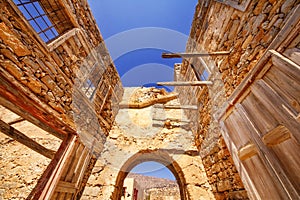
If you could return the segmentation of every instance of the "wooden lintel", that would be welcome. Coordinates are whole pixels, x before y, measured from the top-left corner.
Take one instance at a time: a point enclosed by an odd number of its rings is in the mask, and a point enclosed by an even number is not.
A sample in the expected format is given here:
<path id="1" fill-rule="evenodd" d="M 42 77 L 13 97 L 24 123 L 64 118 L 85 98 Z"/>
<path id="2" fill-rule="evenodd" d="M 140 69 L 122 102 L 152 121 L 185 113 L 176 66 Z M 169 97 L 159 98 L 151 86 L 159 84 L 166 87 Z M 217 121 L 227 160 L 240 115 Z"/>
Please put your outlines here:
<path id="1" fill-rule="evenodd" d="M 55 151 L 51 150 L 48 149 L 36 142 L 24 134 L 14 128 L 8 124 L 1 120 L 0 121 L 0 131 L 6 135 L 21 143 L 26 146 L 40 154 L 46 157 L 51 159 L 54 157 L 55 153 Z"/>
<path id="2" fill-rule="evenodd" d="M 201 53 L 197 52 L 191 53 L 162 53 L 162 58 L 181 58 L 198 57 L 216 56 L 222 55 L 226 55 L 230 54 L 230 51 L 221 51 L 217 52 L 211 52 Z"/>
<path id="3" fill-rule="evenodd" d="M 196 110 L 199 108 L 195 105 L 166 105 L 158 104 L 153 106 L 155 107 L 153 108 L 157 108 L 172 109 L 183 109 L 192 110 Z"/>
<path id="4" fill-rule="evenodd" d="M 48 105 L 44 104 L 35 96 L 29 91 L 24 88 L 19 87 L 19 83 L 14 79 L 12 77 L 8 77 L 8 73 L 4 73 L 0 67 L 0 83 L 1 81 L 0 90 L 0 105 L 1 105 L 12 111 L 28 121 L 59 138 L 62 139 L 69 133 L 76 134 L 76 132 L 71 126 L 60 119 L 56 114 L 52 112 Z M 10 80 L 6 79 L 9 78 Z"/>
<path id="5" fill-rule="evenodd" d="M 173 86 L 199 86 L 212 85 L 212 82 L 210 81 L 188 81 L 186 82 L 182 81 L 178 81 L 176 82 L 157 82 L 157 85 Z"/>

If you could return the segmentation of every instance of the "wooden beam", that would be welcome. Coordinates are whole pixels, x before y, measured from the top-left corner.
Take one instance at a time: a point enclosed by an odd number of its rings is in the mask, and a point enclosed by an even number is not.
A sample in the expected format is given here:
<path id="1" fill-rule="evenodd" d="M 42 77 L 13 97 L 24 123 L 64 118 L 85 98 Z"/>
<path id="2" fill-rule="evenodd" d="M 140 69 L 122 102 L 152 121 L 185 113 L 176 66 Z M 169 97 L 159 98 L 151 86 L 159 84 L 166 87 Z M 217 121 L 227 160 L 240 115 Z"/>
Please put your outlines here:
<path id="1" fill-rule="evenodd" d="M 57 187 L 58 182 L 59 182 L 63 171 L 65 167 L 69 167 L 66 164 L 69 159 L 71 158 L 71 154 L 73 153 L 74 148 L 77 143 L 77 137 L 73 135 L 72 135 L 65 150 L 59 160 L 57 164 L 51 174 L 40 196 L 39 195 L 39 200 L 46 199 L 51 199 L 51 198 Z"/>
<path id="2" fill-rule="evenodd" d="M 65 155 L 69 147 L 69 145 L 72 141 L 74 139 L 74 135 L 71 134 L 66 137 L 65 138 L 61 144 L 54 157 L 51 161 L 47 168 L 42 175 L 38 181 L 38 182 L 34 188 L 26 199 L 29 200 L 35 200 L 44 199 L 41 196 L 45 189 L 46 190 L 47 190 L 49 186 L 47 185 L 53 180 L 50 180 L 55 172 L 56 172 L 56 168 L 61 164 L 61 161 Z"/>
<path id="3" fill-rule="evenodd" d="M 1 120 L 0 121 L 0 131 L 6 135 L 21 143 L 26 146 L 40 154 L 46 157 L 52 159 L 54 156 L 56 151 L 50 150 L 41 145 L 25 135 L 8 124 Z"/>
<path id="4" fill-rule="evenodd" d="M 192 121 L 186 120 L 175 118 L 154 118 L 151 120 L 156 121 L 165 121 L 169 120 L 169 121 L 174 122 L 181 123 L 179 122 L 185 123 L 189 123 Z"/>
<path id="5" fill-rule="evenodd" d="M 193 64 L 190 64 L 191 67 L 198 81 L 201 81 L 200 75 L 199 75 L 197 70 L 196 69 Z"/>
<path id="6" fill-rule="evenodd" d="M 229 51 L 222 51 L 218 52 L 214 52 L 200 53 L 196 52 L 192 53 L 162 53 L 162 58 L 181 58 L 198 57 L 216 56 L 223 55 L 227 55 L 231 52 Z"/>
<path id="7" fill-rule="evenodd" d="M 51 111 L 47 105 L 42 102 L 35 96 L 29 91 L 28 91 L 15 80 L 11 76 L 0 68 L 0 104 L 32 123 L 46 131 L 61 139 L 62 139 L 69 133 L 76 134 L 76 132 L 71 126 L 60 119 L 56 114 Z"/>
<path id="8" fill-rule="evenodd" d="M 199 108 L 195 105 L 166 105 L 158 104 L 153 106 L 155 107 L 153 108 L 157 108 L 172 109 L 183 109 L 192 110 L 196 110 Z"/>
<path id="9" fill-rule="evenodd" d="M 212 85 L 212 82 L 210 81 L 188 81 L 186 82 L 182 81 L 178 81 L 176 82 L 157 82 L 157 85 L 173 86 L 197 86 Z"/>
<path id="10" fill-rule="evenodd" d="M 25 119 L 21 117 L 19 117 L 17 118 L 12 121 L 8 123 L 8 125 L 12 125 L 20 122 L 25 121 Z"/>

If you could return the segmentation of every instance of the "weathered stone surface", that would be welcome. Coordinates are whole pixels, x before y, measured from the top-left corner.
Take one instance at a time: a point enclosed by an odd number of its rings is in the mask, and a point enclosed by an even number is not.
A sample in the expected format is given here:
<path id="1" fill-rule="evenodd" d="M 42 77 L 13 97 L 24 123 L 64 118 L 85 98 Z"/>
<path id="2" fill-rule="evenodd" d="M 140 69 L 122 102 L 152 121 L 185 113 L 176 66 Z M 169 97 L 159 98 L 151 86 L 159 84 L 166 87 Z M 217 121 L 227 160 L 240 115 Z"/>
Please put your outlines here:
<path id="1" fill-rule="evenodd" d="M 15 64 L 12 61 L 8 60 L 4 60 L 6 61 L 2 61 L 1 64 L 11 75 L 13 75 L 16 79 L 21 80 L 21 79 L 24 75 L 23 71 Z"/>
<path id="2" fill-rule="evenodd" d="M 6 25 L 4 22 L 1 22 L 0 25 L 0 37 L 6 45 L 8 45 L 14 52 L 17 56 L 24 56 L 29 55 L 32 53 L 26 47 L 12 32 Z"/>

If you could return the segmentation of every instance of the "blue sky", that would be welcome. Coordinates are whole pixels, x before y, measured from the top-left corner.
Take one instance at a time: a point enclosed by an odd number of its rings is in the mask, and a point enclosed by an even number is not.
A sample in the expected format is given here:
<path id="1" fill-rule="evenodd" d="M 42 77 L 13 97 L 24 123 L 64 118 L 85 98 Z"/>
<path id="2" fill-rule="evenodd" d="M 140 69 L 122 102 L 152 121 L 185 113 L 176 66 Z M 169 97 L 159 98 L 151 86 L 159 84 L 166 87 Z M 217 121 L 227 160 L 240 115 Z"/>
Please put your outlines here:
<path id="1" fill-rule="evenodd" d="M 197 0 L 128 0 L 124 1 L 116 0 L 88 0 L 89 3 L 107 47 L 113 59 L 122 80 L 124 86 L 140 86 L 144 84 L 153 83 L 160 81 L 173 81 L 173 69 L 174 63 L 181 62 L 181 59 L 161 59 L 161 53 L 167 51 L 172 52 L 185 51 L 186 41 L 188 37 Z"/>
<path id="2" fill-rule="evenodd" d="M 151 84 L 160 81 L 173 81 L 173 67 L 175 63 L 180 63 L 182 59 L 161 59 L 161 52 L 184 52 L 191 26 L 197 0 L 101 0 L 88 0 L 90 6 L 110 54 L 121 77 L 122 82 L 124 86 L 141 86 L 145 84 Z M 167 178 L 174 180 L 174 177 L 168 169 L 156 162 L 146 162 L 136 167 L 133 171 L 139 173 L 152 176 Z"/>

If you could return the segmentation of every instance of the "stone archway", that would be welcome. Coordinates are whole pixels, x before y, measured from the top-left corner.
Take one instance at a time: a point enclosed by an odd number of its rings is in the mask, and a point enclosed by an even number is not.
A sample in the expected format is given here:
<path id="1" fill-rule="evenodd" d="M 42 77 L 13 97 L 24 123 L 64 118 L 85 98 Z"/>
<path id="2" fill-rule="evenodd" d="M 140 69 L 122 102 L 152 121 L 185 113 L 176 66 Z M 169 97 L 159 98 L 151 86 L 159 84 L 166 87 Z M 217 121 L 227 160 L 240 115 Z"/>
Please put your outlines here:
<path id="1" fill-rule="evenodd" d="M 139 102 L 139 105 L 143 105 L 144 101 L 147 103 L 147 107 L 143 107 L 139 106 L 130 108 L 126 107 L 121 109 L 116 117 L 116 122 L 110 132 L 104 145 L 104 149 L 97 161 L 88 182 L 83 195 L 83 199 L 109 199 L 118 200 L 120 196 L 120 189 L 127 174 L 132 168 L 140 163 L 147 161 L 155 161 L 160 163 L 169 168 L 176 178 L 180 188 L 181 195 L 183 200 L 198 199 L 202 200 L 214 199 L 199 153 L 194 143 L 194 137 L 190 128 L 190 123 L 181 109 L 175 110 L 167 109 L 157 106 L 157 99 L 153 100 L 155 106 L 149 102 L 149 97 L 159 98 L 163 99 L 171 95 L 156 90 L 152 90 L 143 88 L 125 88 L 125 93 L 123 99 L 125 101 L 135 96 L 131 93 L 137 93 L 140 95 L 135 99 L 130 102 Z M 170 105 L 179 105 L 178 99 L 172 99 L 165 104 Z M 157 95 L 153 95 L 156 91 Z M 134 101 L 137 99 L 142 101 Z"/>
<path id="2" fill-rule="evenodd" d="M 154 161 L 162 164 L 166 166 L 173 174 L 174 175 L 179 186 L 181 199 L 183 200 L 187 200 L 188 198 L 188 194 L 186 188 L 186 181 L 182 170 L 177 162 L 173 160 L 173 158 L 166 151 L 162 150 L 145 150 L 139 152 L 126 161 L 119 172 L 116 181 L 116 186 L 114 191 L 112 195 L 112 199 L 120 199 L 121 197 L 121 192 L 123 185 L 125 179 L 128 173 L 136 166 L 144 162 L 150 161 Z"/>

